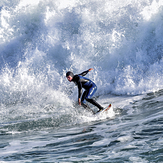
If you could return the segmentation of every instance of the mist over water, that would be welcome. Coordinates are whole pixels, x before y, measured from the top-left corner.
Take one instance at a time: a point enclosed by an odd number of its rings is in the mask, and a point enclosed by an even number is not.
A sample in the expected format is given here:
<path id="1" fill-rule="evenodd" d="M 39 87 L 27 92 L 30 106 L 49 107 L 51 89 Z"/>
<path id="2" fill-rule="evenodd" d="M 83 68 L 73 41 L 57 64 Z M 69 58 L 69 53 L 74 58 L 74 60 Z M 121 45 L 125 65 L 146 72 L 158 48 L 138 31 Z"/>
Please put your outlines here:
<path id="1" fill-rule="evenodd" d="M 97 130 L 97 136 L 100 131 L 104 132 L 104 140 L 91 143 L 91 147 L 108 145 L 105 130 L 109 126 L 112 138 L 111 142 L 114 144 L 128 140 L 133 143 L 133 129 L 129 129 L 130 134 L 125 136 L 121 133 L 119 138 L 114 139 L 114 130 L 110 123 L 116 128 L 122 128 L 117 124 L 124 121 L 124 129 L 128 121 L 131 117 L 131 127 L 136 127 L 132 124 L 137 122 L 133 117 L 133 113 L 136 113 L 136 118 L 140 120 L 140 124 L 148 120 L 139 116 L 144 111 L 140 110 L 149 108 L 155 99 L 159 102 L 157 108 L 159 114 L 160 112 L 163 83 L 163 0 L 89 0 L 85 1 L 79 0 L 27 0 L 4 0 L 0 2 L 0 128 L 0 136 L 19 133 L 18 140 L 20 135 L 27 131 L 41 131 L 50 129 L 54 130 L 77 125 L 82 126 L 88 123 L 91 124 L 101 119 L 101 117 L 93 117 L 76 104 L 77 98 L 77 89 L 73 83 L 69 83 L 65 76 L 66 72 L 71 70 L 76 74 L 80 73 L 90 68 L 95 68 L 86 75 L 97 84 L 98 88 L 96 95 L 97 99 L 104 107 L 113 102 L 113 107 L 110 113 L 110 118 L 114 118 L 121 113 L 121 108 L 125 110 L 124 117 L 111 122 L 105 121 L 106 117 L 102 117 L 106 126 L 97 125 L 94 130 L 91 127 L 90 131 Z M 74 135 L 76 129 L 67 128 L 70 134 L 67 138 L 64 133 L 60 132 L 54 136 L 64 136 L 67 141 L 71 135 L 71 131 Z M 118 148 L 115 144 L 115 151 L 109 154 L 114 161 L 116 151 L 118 157 L 122 154 L 118 152 Z M 138 135 L 141 128 L 138 127 L 134 134 Z M 160 124 L 161 118 L 152 113 L 153 117 L 157 117 Z M 145 160 L 138 157 L 136 160 L 140 162 Z M 15 142 L 8 142 L 13 148 Z M 134 155 L 129 161 L 135 161 Z M 1 157 L 8 154 L 2 152 Z M 47 140 L 52 139 L 49 134 Z M 0 150 L 4 147 L 0 144 Z M 120 110 L 120 111 L 114 111 L 115 108 Z M 138 145 L 135 141 L 134 147 Z M 17 148 L 20 150 L 19 142 Z M 45 133 L 40 133 L 43 137 Z M 73 161 L 80 161 L 80 157 L 79 159 Z M 34 147 L 29 145 L 29 148 Z"/>
<path id="2" fill-rule="evenodd" d="M 135 95 L 158 90 L 163 88 L 162 81 L 163 66 L 162 55 L 163 48 L 162 29 L 163 23 L 162 18 L 163 10 L 161 1 L 152 1 L 144 0 L 132 2 L 128 0 L 124 2 L 120 0 L 116 1 L 97 1 L 91 0 L 87 2 L 81 1 L 53 1 L 49 0 L 25 1 L 2 1 L 0 14 L 1 18 L 0 27 L 0 81 L 1 93 L 0 103 L 6 105 L 11 105 L 15 103 L 20 103 L 26 106 L 31 105 L 35 107 L 38 106 L 39 110 L 41 105 L 44 107 L 50 103 L 54 104 L 56 108 L 59 106 L 72 106 L 72 101 L 76 100 L 76 92 L 73 85 L 66 80 L 65 75 L 66 71 L 70 70 L 76 73 L 80 73 L 91 67 L 95 70 L 87 75 L 97 84 L 98 88 L 97 95 L 107 94 L 126 95 Z"/>
<path id="3" fill-rule="evenodd" d="M 158 90 L 163 88 L 162 81 L 163 66 L 162 55 L 163 46 L 162 31 L 162 14 L 163 10 L 161 1 L 128 1 L 122 2 L 121 0 L 117 1 L 90 1 L 86 2 L 82 1 L 54 1 L 42 1 L 40 0 L 27 2 L 23 1 L 5 1 L 1 2 L 0 48 L 1 60 L 0 67 L 1 103 L 15 103 L 15 101 L 30 101 L 30 103 L 36 102 L 38 105 L 47 103 L 48 105 L 51 100 L 62 105 L 71 105 L 71 101 L 76 98 L 76 92 L 69 99 L 70 91 L 67 87 L 75 88 L 72 84 L 68 83 L 65 77 L 66 70 L 70 70 L 75 73 L 79 73 L 93 67 L 95 70 L 87 75 L 98 85 L 98 90 L 97 94 L 101 95 L 109 93 L 119 95 L 129 94 L 134 95 Z"/>
<path id="4" fill-rule="evenodd" d="M 11 80 L 15 80 L 15 84 L 20 86 L 25 87 L 26 91 L 31 88 L 30 92 L 34 91 L 29 84 L 43 88 L 41 84 L 54 88 L 54 92 L 60 88 L 65 93 L 64 87 L 66 82 L 64 77 L 67 70 L 72 70 L 75 74 L 92 67 L 96 70 L 92 73 L 88 75 L 97 83 L 100 91 L 105 90 L 105 93 L 124 94 L 139 94 L 162 88 L 162 23 L 162 1 L 126 1 L 122 3 L 122 1 L 93 1 L 84 2 L 76 1 L 69 2 L 57 1 L 39 1 L 14 1 L 9 3 L 4 1 L 1 5 L 1 24 L 0 28 L 1 32 L 0 38 L 1 48 L 1 79 L 7 81 L 2 81 L 2 87 L 5 88 L 6 84 L 10 84 Z M 29 81 L 29 83 L 24 83 L 24 80 Z M 15 88 L 15 86 L 12 82 L 12 87 Z"/>

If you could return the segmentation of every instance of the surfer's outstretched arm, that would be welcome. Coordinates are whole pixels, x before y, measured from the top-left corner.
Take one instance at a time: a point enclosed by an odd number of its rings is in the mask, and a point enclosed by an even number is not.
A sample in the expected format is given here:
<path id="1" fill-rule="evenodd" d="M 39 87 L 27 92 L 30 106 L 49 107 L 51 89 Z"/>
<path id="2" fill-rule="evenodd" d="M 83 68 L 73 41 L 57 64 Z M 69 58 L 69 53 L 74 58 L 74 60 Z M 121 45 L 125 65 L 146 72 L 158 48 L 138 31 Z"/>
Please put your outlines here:
<path id="1" fill-rule="evenodd" d="M 90 71 L 94 69 L 92 68 L 88 69 L 88 70 L 83 72 L 80 74 L 78 75 L 84 76 Z"/>

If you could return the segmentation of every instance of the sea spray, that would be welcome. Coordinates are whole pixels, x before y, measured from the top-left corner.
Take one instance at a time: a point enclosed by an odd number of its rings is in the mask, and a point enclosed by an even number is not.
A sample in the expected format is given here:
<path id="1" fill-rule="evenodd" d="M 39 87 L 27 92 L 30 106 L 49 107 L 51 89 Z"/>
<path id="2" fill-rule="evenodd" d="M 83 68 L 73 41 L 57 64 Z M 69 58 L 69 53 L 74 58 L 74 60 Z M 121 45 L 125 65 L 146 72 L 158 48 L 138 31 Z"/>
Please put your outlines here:
<path id="1" fill-rule="evenodd" d="M 0 162 L 105 162 L 163 162 L 162 154 L 163 148 L 162 131 L 163 117 L 162 98 L 163 92 L 162 87 L 163 61 L 162 57 L 163 53 L 163 36 L 163 0 L 86 0 L 88 1 L 78 0 L 1 0 L 0 3 L 0 141 Z M 89 72 L 86 76 L 96 83 L 98 88 L 94 98 L 103 106 L 106 107 L 111 103 L 112 107 L 108 114 L 100 116 L 95 116 L 78 105 L 77 100 L 77 87 L 72 83 L 68 82 L 65 76 L 66 72 L 70 70 L 77 74 L 90 68 L 94 68 L 94 71 Z M 89 105 L 93 110 L 97 110 L 95 106 Z"/>
<path id="2" fill-rule="evenodd" d="M 58 113 L 58 115 L 67 108 L 68 114 L 74 109 L 73 107 L 77 98 L 77 88 L 66 80 L 65 75 L 66 71 L 70 70 L 77 74 L 82 72 L 92 67 L 95 70 L 86 75 L 97 84 L 98 88 L 96 96 L 105 94 L 128 95 L 135 95 L 158 90 L 163 88 L 162 81 L 163 66 L 162 55 L 163 48 L 162 29 L 163 24 L 162 15 L 163 14 L 162 1 L 154 1 L 142 0 L 132 2 L 128 0 L 122 3 L 122 1 L 99 1 L 91 0 L 86 2 L 82 1 L 74 1 L 70 3 L 62 1 L 40 0 L 28 2 L 21 0 L 19 1 L 5 1 L 1 3 L 0 14 L 0 55 L 0 83 L 1 91 L 0 104 L 7 110 L 8 106 L 19 105 L 28 107 L 29 113 L 40 110 L 44 114 L 48 106 L 53 113 Z M 75 112 L 71 114 L 79 114 Z M 146 14 L 150 11 L 150 14 Z"/>

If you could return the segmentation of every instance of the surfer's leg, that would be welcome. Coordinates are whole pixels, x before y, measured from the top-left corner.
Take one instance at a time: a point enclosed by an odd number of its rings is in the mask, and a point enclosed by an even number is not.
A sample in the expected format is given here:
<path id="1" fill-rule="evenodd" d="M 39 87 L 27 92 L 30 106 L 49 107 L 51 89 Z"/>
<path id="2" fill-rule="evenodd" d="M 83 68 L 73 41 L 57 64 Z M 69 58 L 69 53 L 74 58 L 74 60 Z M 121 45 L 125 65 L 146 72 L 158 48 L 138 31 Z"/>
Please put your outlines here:
<path id="1" fill-rule="evenodd" d="M 99 111 L 103 110 L 104 108 L 93 99 L 87 99 L 86 97 L 86 101 L 90 102 L 90 103 L 99 108 Z"/>
<path id="2" fill-rule="evenodd" d="M 81 105 L 87 110 L 93 113 L 94 114 L 95 114 L 91 108 L 90 110 L 90 107 L 86 104 L 81 102 Z"/>
<path id="3" fill-rule="evenodd" d="M 90 103 L 99 108 L 99 111 L 103 110 L 104 108 L 93 99 L 92 98 L 92 97 L 96 91 L 97 90 L 97 86 L 94 84 L 95 85 L 91 85 L 93 86 L 89 89 L 87 94 L 85 95 L 86 97 L 85 96 L 86 101 L 90 102 Z"/>
<path id="4" fill-rule="evenodd" d="M 85 99 L 86 95 L 87 97 L 88 91 L 85 91 L 82 96 L 81 103 L 81 104 L 86 110 L 90 111 L 94 114 L 93 110 L 91 109 L 90 108 L 86 103 Z"/>

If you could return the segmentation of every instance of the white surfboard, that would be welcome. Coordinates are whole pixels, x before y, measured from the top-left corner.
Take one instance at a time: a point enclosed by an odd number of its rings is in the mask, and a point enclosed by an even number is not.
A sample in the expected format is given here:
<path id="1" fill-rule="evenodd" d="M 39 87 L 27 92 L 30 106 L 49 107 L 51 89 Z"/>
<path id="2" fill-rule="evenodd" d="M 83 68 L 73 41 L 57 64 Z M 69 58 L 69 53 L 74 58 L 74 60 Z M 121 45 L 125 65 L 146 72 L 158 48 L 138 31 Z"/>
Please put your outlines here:
<path id="1" fill-rule="evenodd" d="M 102 114 L 106 112 L 111 108 L 111 104 L 109 104 L 109 106 L 105 109 L 102 110 L 102 111 L 95 113 L 95 115 L 100 114 Z"/>

